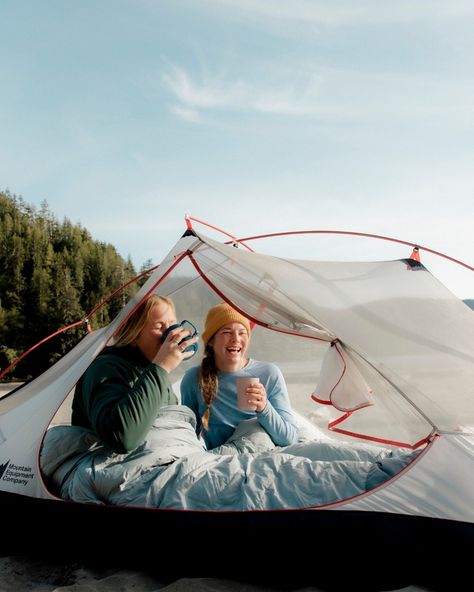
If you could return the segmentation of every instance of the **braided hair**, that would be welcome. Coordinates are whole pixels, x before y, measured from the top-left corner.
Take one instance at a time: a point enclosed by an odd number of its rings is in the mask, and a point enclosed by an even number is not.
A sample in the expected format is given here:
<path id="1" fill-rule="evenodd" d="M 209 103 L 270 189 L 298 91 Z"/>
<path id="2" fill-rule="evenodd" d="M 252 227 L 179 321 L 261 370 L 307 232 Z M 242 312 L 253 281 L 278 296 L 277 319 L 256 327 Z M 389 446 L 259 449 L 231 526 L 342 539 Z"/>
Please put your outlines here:
<path id="1" fill-rule="evenodd" d="M 212 403 L 217 393 L 218 387 L 218 381 L 217 368 L 215 362 L 214 351 L 211 345 L 206 345 L 206 346 L 199 373 L 199 384 L 206 406 L 206 410 L 202 417 L 202 423 L 205 430 L 209 431 L 209 420 Z"/>

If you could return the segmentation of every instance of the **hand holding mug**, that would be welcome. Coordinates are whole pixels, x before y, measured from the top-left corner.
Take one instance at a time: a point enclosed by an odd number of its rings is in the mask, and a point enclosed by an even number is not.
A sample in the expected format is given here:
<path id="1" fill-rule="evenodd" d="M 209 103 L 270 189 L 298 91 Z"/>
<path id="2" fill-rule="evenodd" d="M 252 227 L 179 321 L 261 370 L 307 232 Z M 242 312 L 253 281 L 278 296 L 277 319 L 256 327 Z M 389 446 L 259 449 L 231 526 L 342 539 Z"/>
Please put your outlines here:
<path id="1" fill-rule="evenodd" d="M 162 345 L 153 360 L 153 362 L 161 367 L 168 372 L 174 370 L 182 361 L 192 357 L 197 352 L 199 335 L 197 329 L 188 320 L 181 323 L 172 325 L 166 329 L 160 339 Z M 186 328 L 186 324 L 190 325 L 191 329 Z"/>
<path id="2" fill-rule="evenodd" d="M 258 413 L 264 410 L 267 404 L 267 398 L 265 389 L 257 377 L 239 377 L 236 379 L 237 389 L 237 398 L 238 408 L 245 411 L 254 411 Z"/>

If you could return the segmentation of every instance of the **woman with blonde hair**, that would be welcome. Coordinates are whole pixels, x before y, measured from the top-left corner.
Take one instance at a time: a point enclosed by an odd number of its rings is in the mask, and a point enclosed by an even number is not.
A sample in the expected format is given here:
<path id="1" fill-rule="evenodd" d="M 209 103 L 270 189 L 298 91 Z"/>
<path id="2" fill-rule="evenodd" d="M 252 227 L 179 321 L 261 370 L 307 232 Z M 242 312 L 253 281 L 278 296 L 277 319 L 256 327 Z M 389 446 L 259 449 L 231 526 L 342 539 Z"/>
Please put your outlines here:
<path id="1" fill-rule="evenodd" d="M 184 360 L 192 356 L 194 352 L 183 351 L 197 341 L 198 337 L 191 337 L 183 348 L 180 343 L 184 337 L 189 337 L 190 333 L 181 327 L 173 329 L 161 344 L 161 337 L 169 326 L 177 323 L 174 303 L 166 297 L 151 294 L 134 312 L 115 335 L 113 345 L 105 348 L 90 365 L 76 386 L 72 407 L 72 424 L 91 429 L 113 452 L 124 453 L 133 450 L 143 442 L 155 419 L 160 408 L 165 405 L 177 404 L 177 398 L 172 388 L 168 375 Z"/>
<path id="2" fill-rule="evenodd" d="M 181 383 L 181 394 L 182 404 L 188 406 L 195 412 L 197 419 L 197 434 L 202 434 L 208 449 L 221 445 L 228 439 L 241 421 L 256 417 L 259 423 L 268 433 L 276 445 L 283 446 L 294 443 L 297 439 L 298 431 L 291 408 L 284 378 L 278 367 L 274 364 L 249 358 L 246 355 L 250 339 L 250 325 L 248 319 L 242 315 L 225 302 L 211 308 L 208 312 L 202 337 L 205 347 L 205 353 L 201 365 L 191 368 L 185 374 Z M 237 392 L 236 379 L 245 377 L 258 378 L 259 382 L 255 382 L 246 388 L 245 394 L 247 403 L 252 410 L 247 411 L 240 409 L 237 403 Z"/>

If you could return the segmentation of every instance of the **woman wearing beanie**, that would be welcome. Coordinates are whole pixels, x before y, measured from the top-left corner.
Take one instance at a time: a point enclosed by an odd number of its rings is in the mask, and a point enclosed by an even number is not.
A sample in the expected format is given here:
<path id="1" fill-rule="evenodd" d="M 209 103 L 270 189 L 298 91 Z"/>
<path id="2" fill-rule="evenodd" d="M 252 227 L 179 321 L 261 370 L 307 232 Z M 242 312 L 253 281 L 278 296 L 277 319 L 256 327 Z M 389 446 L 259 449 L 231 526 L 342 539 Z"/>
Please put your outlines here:
<path id="1" fill-rule="evenodd" d="M 267 431 L 276 445 L 283 446 L 294 443 L 297 439 L 298 431 L 291 408 L 285 382 L 282 373 L 275 364 L 247 358 L 246 354 L 250 339 L 250 325 L 248 319 L 239 313 L 225 302 L 211 308 L 208 312 L 202 337 L 205 347 L 205 353 L 201 365 L 192 368 L 185 373 L 181 385 L 181 403 L 189 407 L 195 412 L 197 419 L 197 434 L 202 434 L 208 449 L 214 448 L 224 443 L 231 435 L 240 422 L 256 416 L 260 425 Z M 259 377 L 259 382 L 247 387 L 246 394 L 248 402 L 256 411 L 244 411 L 238 408 L 236 377 Z"/>

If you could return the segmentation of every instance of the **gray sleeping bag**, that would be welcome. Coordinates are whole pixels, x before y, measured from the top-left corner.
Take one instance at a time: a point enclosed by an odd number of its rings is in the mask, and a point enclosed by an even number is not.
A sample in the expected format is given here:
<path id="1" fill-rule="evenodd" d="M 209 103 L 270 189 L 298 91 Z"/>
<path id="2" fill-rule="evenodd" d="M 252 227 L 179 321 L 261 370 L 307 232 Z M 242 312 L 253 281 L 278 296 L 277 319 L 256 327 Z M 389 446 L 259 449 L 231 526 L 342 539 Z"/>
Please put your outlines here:
<path id="1" fill-rule="evenodd" d="M 188 407 L 178 405 L 162 407 L 145 442 L 129 454 L 117 454 L 100 444 L 92 433 L 80 427 L 67 425 L 51 427 L 46 433 L 41 454 L 41 468 L 53 492 L 64 499 L 87 503 L 198 510 L 242 510 L 304 508 L 323 505 L 348 498 L 375 487 L 401 470 L 418 453 L 409 451 L 395 451 L 370 445 L 359 444 L 355 446 L 318 440 L 304 440 L 287 447 L 276 447 L 267 433 L 254 419 L 243 422 L 224 445 L 208 452 L 195 434 L 195 416 Z"/>

